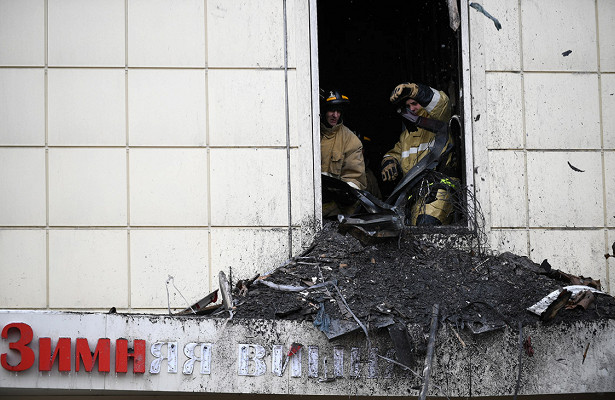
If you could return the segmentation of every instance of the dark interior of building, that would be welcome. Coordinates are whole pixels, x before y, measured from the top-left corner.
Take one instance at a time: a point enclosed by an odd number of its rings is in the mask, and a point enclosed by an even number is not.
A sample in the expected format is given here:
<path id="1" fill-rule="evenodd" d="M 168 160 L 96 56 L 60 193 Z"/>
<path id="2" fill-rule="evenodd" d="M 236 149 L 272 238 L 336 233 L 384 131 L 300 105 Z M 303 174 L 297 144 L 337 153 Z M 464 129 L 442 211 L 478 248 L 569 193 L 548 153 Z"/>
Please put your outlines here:
<path id="1" fill-rule="evenodd" d="M 459 102 L 460 71 L 459 33 L 450 29 L 448 8 L 446 0 L 430 1 L 404 0 L 384 1 L 348 0 L 323 0 L 317 2 L 320 88 L 325 90 L 335 88 L 350 98 L 351 104 L 344 118 L 344 123 L 352 130 L 371 139 L 368 156 L 372 170 L 378 172 L 381 156 L 394 145 L 401 133 L 402 123 L 389 101 L 390 93 L 397 84 L 405 82 L 423 83 L 445 92 L 450 97 L 453 113 L 462 115 Z"/>

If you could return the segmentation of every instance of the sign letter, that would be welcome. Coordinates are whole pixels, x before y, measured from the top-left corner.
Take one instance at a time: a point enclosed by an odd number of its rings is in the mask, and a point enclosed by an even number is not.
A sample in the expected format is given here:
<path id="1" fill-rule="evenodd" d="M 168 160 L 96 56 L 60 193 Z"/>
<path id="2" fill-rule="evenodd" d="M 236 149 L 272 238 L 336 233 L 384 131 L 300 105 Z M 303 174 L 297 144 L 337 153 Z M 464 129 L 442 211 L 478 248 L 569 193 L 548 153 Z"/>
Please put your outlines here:
<path id="1" fill-rule="evenodd" d="M 166 358 L 168 360 L 167 365 L 167 371 L 170 373 L 177 373 L 177 342 L 157 342 L 152 344 L 150 351 L 155 358 L 152 362 L 150 368 L 150 374 L 158 374 L 160 371 L 161 362 Z M 162 346 L 166 344 L 167 346 L 167 357 L 163 356 L 161 350 Z"/>
<path id="2" fill-rule="evenodd" d="M 261 345 L 241 344 L 240 343 L 238 351 L 238 368 L 239 366 L 238 374 L 241 376 L 259 376 L 264 375 L 267 369 L 263 359 L 265 355 L 265 350 Z"/>
<path id="3" fill-rule="evenodd" d="M 20 353 L 20 362 L 14 366 L 9 364 L 7 360 L 7 353 L 0 354 L 0 360 L 2 367 L 9 371 L 22 371 L 30 368 L 34 364 L 35 358 L 34 350 L 27 346 L 32 340 L 33 336 L 33 331 L 31 327 L 24 323 L 10 323 L 4 327 L 1 333 L 1 336 L 4 340 L 8 338 L 8 330 L 12 328 L 19 330 L 19 341 L 9 343 L 9 348 Z"/>
<path id="4" fill-rule="evenodd" d="M 71 370 L 71 338 L 59 338 L 55 349 L 52 356 L 51 351 L 51 338 L 47 337 L 39 338 L 39 371 L 50 371 L 53 364 L 57 356 L 59 359 L 59 371 L 67 372 Z"/>
<path id="5" fill-rule="evenodd" d="M 187 343 L 184 348 L 184 354 L 189 358 L 185 362 L 183 366 L 183 374 L 187 375 L 191 375 L 193 371 L 195 362 L 199 361 L 201 366 L 200 371 L 201 374 L 209 375 L 211 371 L 211 353 L 212 343 L 199 343 L 193 342 L 191 343 Z M 201 348 L 200 352 L 201 356 L 197 356 L 195 353 L 195 349 L 199 344 Z"/>
<path id="6" fill-rule="evenodd" d="M 125 339 L 118 339 L 116 342 L 116 363 L 115 372 L 127 373 L 127 359 L 132 356 L 133 360 L 133 373 L 145 373 L 145 340 L 135 339 L 134 342 L 134 350 L 132 353 L 128 353 L 128 341 Z"/>
<path id="7" fill-rule="evenodd" d="M 93 356 L 92 355 L 87 338 L 77 338 L 75 347 L 76 353 L 75 363 L 76 371 L 80 371 L 80 360 L 83 362 L 84 368 L 89 373 L 93 368 L 94 363 L 98 358 L 98 372 L 110 372 L 110 339 L 106 338 L 100 338 L 97 343 Z"/>

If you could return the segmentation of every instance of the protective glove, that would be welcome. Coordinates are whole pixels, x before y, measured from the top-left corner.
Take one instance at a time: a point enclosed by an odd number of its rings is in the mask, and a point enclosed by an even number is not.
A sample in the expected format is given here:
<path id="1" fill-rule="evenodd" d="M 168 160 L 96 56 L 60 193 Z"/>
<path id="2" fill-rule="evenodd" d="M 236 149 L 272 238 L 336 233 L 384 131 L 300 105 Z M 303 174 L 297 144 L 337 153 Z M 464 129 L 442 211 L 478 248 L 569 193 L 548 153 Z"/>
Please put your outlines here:
<path id="1" fill-rule="evenodd" d="M 393 158 L 389 157 L 382 161 L 381 169 L 381 173 L 383 181 L 394 181 L 397 177 L 399 173 L 398 162 Z"/>
<path id="2" fill-rule="evenodd" d="M 426 107 L 431 101 L 433 97 L 433 90 L 428 86 L 423 84 L 409 83 L 403 83 L 396 86 L 390 96 L 390 103 L 396 104 L 409 98 L 416 100 L 422 107 Z"/>

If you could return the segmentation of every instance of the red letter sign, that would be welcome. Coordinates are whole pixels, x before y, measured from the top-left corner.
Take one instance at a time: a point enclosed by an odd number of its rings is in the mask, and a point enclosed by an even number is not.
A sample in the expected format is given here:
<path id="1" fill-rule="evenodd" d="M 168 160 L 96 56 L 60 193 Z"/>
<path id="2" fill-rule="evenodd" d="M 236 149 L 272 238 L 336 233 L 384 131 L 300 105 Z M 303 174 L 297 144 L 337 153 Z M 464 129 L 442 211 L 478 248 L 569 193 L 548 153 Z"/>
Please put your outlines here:
<path id="1" fill-rule="evenodd" d="M 87 338 L 76 338 L 76 357 L 75 361 L 76 371 L 80 371 L 80 360 L 83 362 L 84 368 L 89 373 L 93 368 L 94 362 L 98 357 L 98 372 L 110 372 L 110 339 L 106 338 L 99 338 L 93 357 L 88 342 Z"/>
<path id="2" fill-rule="evenodd" d="M 71 338 L 59 338 L 52 358 L 51 351 L 51 339 L 47 337 L 48 338 L 39 338 L 39 371 L 50 371 L 53 364 L 55 362 L 56 356 L 59 356 L 59 371 L 71 371 Z"/>
<path id="3" fill-rule="evenodd" d="M 17 365 L 13 366 L 8 363 L 6 353 L 0 354 L 0 360 L 2 367 L 9 371 L 22 371 L 28 369 L 34 364 L 35 358 L 34 350 L 27 346 L 32 340 L 33 336 L 33 331 L 31 327 L 24 323 L 10 323 L 3 328 L 1 335 L 3 339 L 7 339 L 9 329 L 14 328 L 19 331 L 20 337 L 18 341 L 9 343 L 9 348 L 18 351 L 20 354 L 20 361 Z"/>
<path id="4" fill-rule="evenodd" d="M 116 342 L 116 364 L 115 371 L 126 373 L 127 371 L 127 359 L 132 356 L 133 360 L 133 373 L 145 373 L 145 340 L 134 339 L 134 350 L 132 353 L 128 353 L 128 344 L 126 339 L 118 339 Z"/>

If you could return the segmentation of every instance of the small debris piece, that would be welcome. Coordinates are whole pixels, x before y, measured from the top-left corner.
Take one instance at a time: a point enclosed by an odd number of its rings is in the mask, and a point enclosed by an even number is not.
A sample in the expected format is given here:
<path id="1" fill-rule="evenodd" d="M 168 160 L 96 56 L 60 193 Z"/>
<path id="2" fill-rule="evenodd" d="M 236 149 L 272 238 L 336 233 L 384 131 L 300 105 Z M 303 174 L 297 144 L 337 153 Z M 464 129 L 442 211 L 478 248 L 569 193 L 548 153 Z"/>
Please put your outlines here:
<path id="1" fill-rule="evenodd" d="M 523 345 L 523 347 L 527 356 L 532 357 L 534 354 L 534 350 L 531 341 L 531 336 L 528 336 L 524 342 Z"/>
<path id="2" fill-rule="evenodd" d="M 371 263 L 374 264 L 376 263 L 375 257 L 374 259 L 372 256 L 371 261 Z"/>
<path id="3" fill-rule="evenodd" d="M 111 308 L 108 313 L 109 314 L 113 314 L 117 313 L 116 307 L 111 307 Z"/>
<path id="4" fill-rule="evenodd" d="M 566 309 L 573 309 L 578 307 L 582 307 L 585 311 L 594 301 L 595 297 L 591 291 L 587 290 L 578 293 L 574 295 L 566 306 Z"/>
<path id="5" fill-rule="evenodd" d="M 549 321 L 553 319 L 561 309 L 565 306 L 573 293 L 565 289 L 563 289 L 556 298 L 547 308 L 540 316 L 542 321 Z"/>
<path id="6" fill-rule="evenodd" d="M 215 291 L 209 294 L 191 306 L 175 314 L 178 315 L 187 315 L 191 314 L 202 315 L 204 310 L 209 304 L 214 303 L 218 300 L 218 290 L 216 289 Z"/>
<path id="7" fill-rule="evenodd" d="M 566 50 L 568 51 L 564 51 L 562 54 L 562 56 L 566 57 L 572 53 L 572 50 Z"/>
<path id="8" fill-rule="evenodd" d="M 447 4 L 449 13 L 449 25 L 452 30 L 456 32 L 458 29 L 460 25 L 460 17 L 457 5 L 457 1 L 455 0 L 447 0 Z"/>
<path id="9" fill-rule="evenodd" d="M 586 358 L 587 354 L 590 344 L 591 343 L 588 343 L 585 348 L 585 350 L 583 356 L 582 364 L 583 364 Z"/>
<path id="10" fill-rule="evenodd" d="M 599 290 L 582 285 L 570 285 L 572 286 L 567 286 L 562 289 L 559 289 L 552 292 L 538 302 L 531 306 L 527 308 L 527 310 L 539 316 L 545 313 L 548 308 L 558 297 L 564 290 L 569 292 L 573 295 L 578 293 L 584 291 L 588 290 L 594 293 L 606 295 L 607 294 Z"/>
<path id="11" fill-rule="evenodd" d="M 480 114 L 477 114 L 475 118 L 474 119 L 475 122 L 479 121 L 481 116 Z"/>
<path id="12" fill-rule="evenodd" d="M 391 325 L 387 327 L 388 332 L 395 349 L 395 357 L 402 363 L 406 365 L 413 365 L 413 359 L 411 350 L 412 348 L 411 341 L 408 334 L 405 324 L 397 323 L 398 324 Z"/>
<path id="13" fill-rule="evenodd" d="M 578 168 L 574 166 L 573 166 L 569 161 L 568 164 L 572 170 L 576 171 L 577 172 L 585 172 L 585 171 Z"/>
<path id="14" fill-rule="evenodd" d="M 425 360 L 425 364 L 423 372 L 423 386 L 419 396 L 419 400 L 425 400 L 428 392 L 429 381 L 431 372 L 434 351 L 436 332 L 437 332 L 439 309 L 439 304 L 434 304 L 432 308 L 431 322 L 430 329 L 429 340 L 427 350 L 427 354 Z"/>
<path id="15" fill-rule="evenodd" d="M 331 321 L 330 316 L 326 313 L 324 303 L 320 303 L 319 309 L 317 314 L 312 324 L 326 334 L 329 332 L 329 328 Z"/>
<path id="16" fill-rule="evenodd" d="M 469 6 L 475 9 L 493 21 L 495 26 L 497 30 L 500 30 L 502 27 L 500 23 L 496 18 L 491 15 L 478 3 L 473 2 L 469 4 Z"/>
<path id="17" fill-rule="evenodd" d="M 229 283 L 225 274 L 222 270 L 219 273 L 219 286 L 222 296 L 222 302 L 225 310 L 229 312 L 231 318 L 233 315 L 233 301 L 232 297 Z"/>
<path id="18" fill-rule="evenodd" d="M 291 344 L 291 348 L 286 356 L 281 372 L 283 374 L 291 357 L 297 353 L 302 347 L 303 345 L 295 342 Z"/>
<path id="19" fill-rule="evenodd" d="M 339 266 L 341 268 L 343 268 L 348 267 L 348 264 L 344 263 L 340 263 Z"/>

